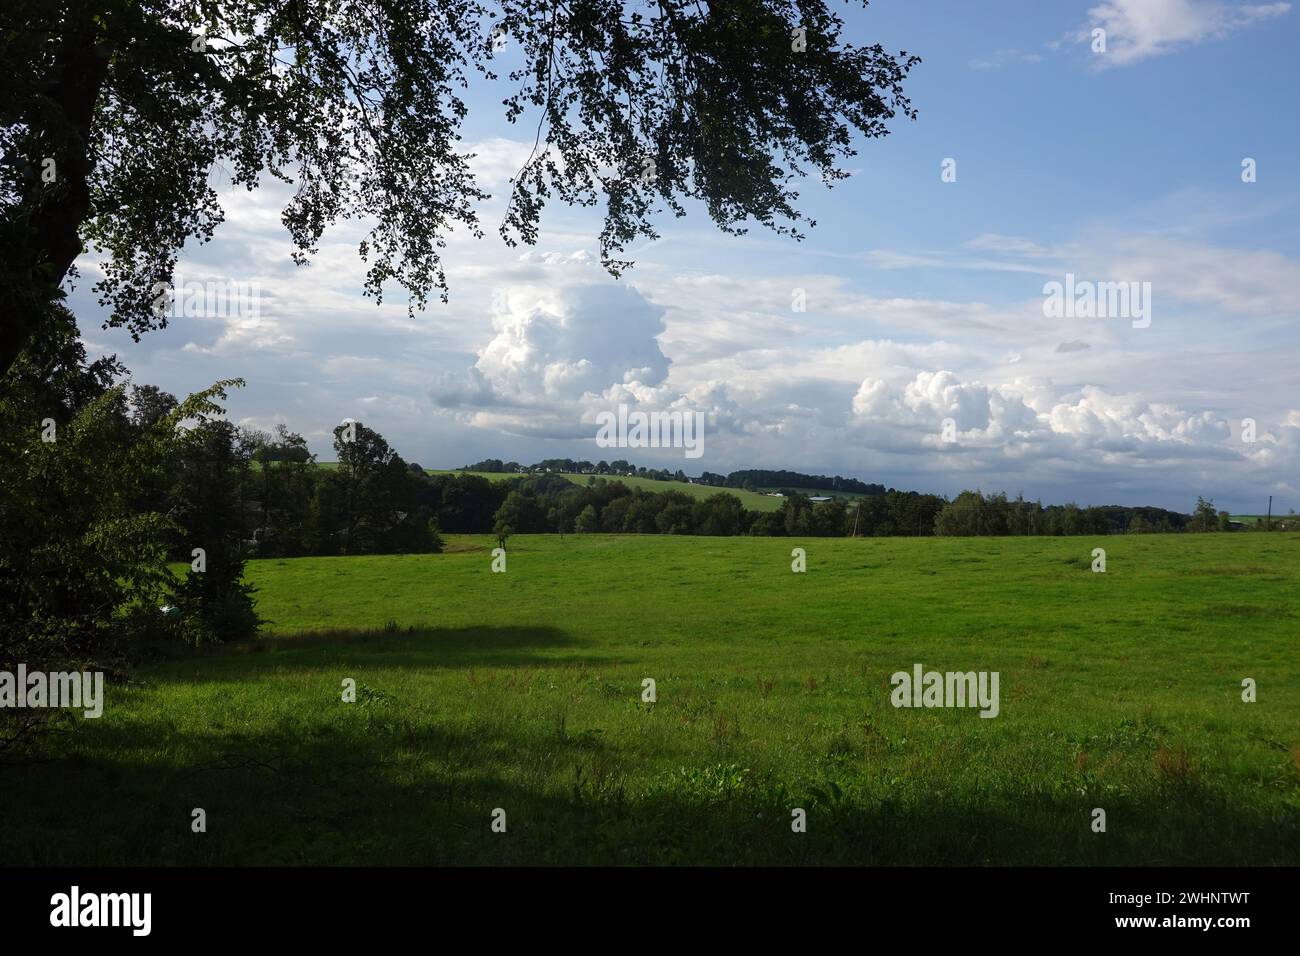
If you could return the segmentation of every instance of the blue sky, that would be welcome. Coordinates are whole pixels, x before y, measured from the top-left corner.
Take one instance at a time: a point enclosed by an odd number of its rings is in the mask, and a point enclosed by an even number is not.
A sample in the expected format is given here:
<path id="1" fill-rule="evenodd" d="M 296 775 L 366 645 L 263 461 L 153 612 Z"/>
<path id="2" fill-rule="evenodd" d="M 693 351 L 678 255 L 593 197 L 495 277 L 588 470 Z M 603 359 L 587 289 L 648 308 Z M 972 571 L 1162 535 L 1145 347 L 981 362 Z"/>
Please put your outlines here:
<path id="1" fill-rule="evenodd" d="M 137 378 L 181 394 L 236 374 L 250 383 L 229 402 L 232 419 L 264 430 L 283 420 L 330 459 L 329 430 L 347 416 L 377 427 L 409 461 L 449 468 L 481 458 L 616 457 L 692 472 L 776 466 L 949 494 L 974 486 L 1052 500 L 1190 507 L 1199 493 L 1236 512 L 1300 507 L 1300 226 L 1300 137 L 1294 104 L 1300 11 L 1287 4 L 1176 0 L 985 2 L 874 1 L 866 10 L 845 6 L 849 39 L 922 55 L 907 87 L 920 118 L 895 121 L 891 137 L 862 144 L 850 178 L 829 192 L 807 181 L 802 208 L 820 223 L 802 244 L 756 231 L 741 239 L 721 235 L 702 212 L 663 222 L 663 239 L 637 250 L 635 270 L 614 281 L 594 262 L 599 219 L 586 211 L 548 209 L 537 248 L 509 250 L 495 235 L 508 178 L 531 146 L 532 123 L 504 124 L 494 89 L 474 90 L 465 138 L 490 199 L 481 209 L 486 238 L 453 237 L 446 256 L 452 299 L 408 320 L 403 303 L 363 300 L 356 226 L 333 230 L 310 268 L 294 268 L 278 214 L 286 193 L 277 187 L 227 197 L 228 220 L 210 245 L 186 249 L 179 268 L 185 280 L 257 281 L 263 296 L 259 318 L 185 317 L 138 343 L 98 327 L 102 317 L 85 282 L 71 296 L 91 349 L 116 351 Z M 678 451 L 597 449 L 595 415 L 623 403 L 649 410 L 703 410 L 707 417 L 704 457 L 689 461 Z M 1083 281 L 1151 283 L 1150 326 L 1138 328 L 1126 318 L 1047 318 L 1044 285 L 1072 273 Z M 1091 51 L 1092 29 L 1106 29 L 1106 53 Z M 1256 160 L 1256 182 L 1242 182 L 1242 159 Z M 956 160 L 956 182 L 941 181 L 941 163 Z M 806 312 L 791 311 L 794 289 L 804 290 Z M 81 261 L 87 280 L 94 277 L 94 255 Z"/>

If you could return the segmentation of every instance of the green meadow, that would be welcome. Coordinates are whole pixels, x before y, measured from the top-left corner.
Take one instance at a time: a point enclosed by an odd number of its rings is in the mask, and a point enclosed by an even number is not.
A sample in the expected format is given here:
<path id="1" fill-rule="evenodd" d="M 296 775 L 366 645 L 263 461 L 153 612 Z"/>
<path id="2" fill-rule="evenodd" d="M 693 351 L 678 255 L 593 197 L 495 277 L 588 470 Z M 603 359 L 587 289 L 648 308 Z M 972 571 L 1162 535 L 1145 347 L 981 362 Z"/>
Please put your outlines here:
<path id="1" fill-rule="evenodd" d="M 1251 865 L 1300 863 L 1300 534 L 1208 534 L 1098 538 L 812 539 L 522 535 L 510 538 L 506 573 L 491 572 L 493 538 L 449 536 L 446 554 L 252 561 L 247 569 L 268 627 L 257 642 L 141 664 L 109 690 L 102 719 L 60 713 L 40 758 L 0 765 L 0 862 L 7 864 L 664 864 Z M 894 708 L 889 676 L 920 663 L 929 671 L 998 671 L 1001 710 Z M 807 573 L 791 573 L 791 548 L 807 549 Z M 1091 572 L 1092 548 L 1107 549 L 1107 573 Z M 192 809 L 206 811 L 207 832 L 191 832 Z M 1243 678 L 1256 681 L 1257 702 L 1243 702 Z M 806 811 L 806 833 L 791 830 L 794 809 Z M 1106 832 L 1093 832 L 1094 807 L 1105 810 Z M 344 679 L 356 681 L 356 702 L 342 701 Z M 644 679 L 655 681 L 656 702 L 643 701 Z M 492 831 L 494 810 L 504 811 L 505 832 Z"/>

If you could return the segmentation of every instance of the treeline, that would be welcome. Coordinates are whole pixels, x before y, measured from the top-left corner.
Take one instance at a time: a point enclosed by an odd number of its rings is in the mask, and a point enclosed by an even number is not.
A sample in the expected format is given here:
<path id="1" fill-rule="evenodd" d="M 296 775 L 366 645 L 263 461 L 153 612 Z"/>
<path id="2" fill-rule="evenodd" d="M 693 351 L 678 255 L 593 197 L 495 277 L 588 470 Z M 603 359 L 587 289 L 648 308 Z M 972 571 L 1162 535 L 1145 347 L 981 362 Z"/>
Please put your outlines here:
<path id="1" fill-rule="evenodd" d="M 725 475 L 705 471 L 698 477 L 690 478 L 681 470 L 672 471 L 635 466 L 625 460 L 591 462 L 567 458 L 545 459 L 527 467 L 515 461 L 488 459 L 463 467 L 460 471 L 511 474 L 557 473 L 581 475 L 633 477 L 688 482 L 714 487 L 755 491 L 770 488 L 791 490 L 802 489 L 864 495 L 884 495 L 888 489 L 883 485 L 863 482 L 856 479 L 805 474 L 784 470 L 751 469 L 735 471 Z"/>
<path id="2" fill-rule="evenodd" d="M 702 499 L 680 491 L 649 492 L 591 470 L 584 488 L 557 474 L 582 474 L 589 462 L 553 458 L 520 473 L 512 470 L 513 463 L 490 459 L 472 466 L 472 470 L 512 473 L 514 478 L 493 481 L 474 474 L 427 475 L 418 464 L 407 465 L 375 432 L 357 423 L 357 441 L 345 442 L 336 428 L 337 471 L 310 468 L 304 443 L 297 446 L 298 467 L 266 468 L 263 459 L 284 457 L 273 450 L 285 444 L 252 437 L 262 489 L 251 489 L 246 496 L 262 510 L 261 526 L 252 532 L 260 555 L 367 553 L 373 551 L 436 550 L 438 529 L 461 533 L 605 533 L 794 536 L 911 536 L 1094 535 L 1229 530 L 1228 516 L 1200 498 L 1192 516 L 1154 507 L 1048 505 L 1001 493 L 963 492 L 953 499 L 835 479 L 841 486 L 824 490 L 856 491 L 863 497 L 815 502 L 801 493 L 789 493 L 775 512 L 746 509 L 740 499 L 724 490 Z M 726 476 L 745 482 L 807 482 L 815 477 L 787 471 L 749 470 Z M 626 462 L 616 461 L 600 468 L 632 470 Z"/>
<path id="3" fill-rule="evenodd" d="M 978 491 L 964 491 L 944 506 L 936 517 L 935 533 L 942 536 L 1067 535 L 1101 535 L 1117 533 L 1168 533 L 1189 530 L 1220 530 L 1217 515 L 1207 527 L 1201 511 L 1194 520 L 1185 515 L 1159 508 L 1110 506 L 1080 507 L 1074 504 L 1044 506 L 1040 501 L 1028 502 L 1021 496 L 1011 500 L 1003 493 L 985 495 Z M 1198 508 L 1205 504 L 1198 498 Z"/>
<path id="4" fill-rule="evenodd" d="M 757 534 L 846 535 L 846 504 L 839 500 L 815 504 L 802 497 L 784 500 L 781 511 L 768 513 L 745 509 L 738 497 L 722 492 L 702 500 L 680 491 L 651 492 L 630 487 L 619 480 L 593 476 L 585 487 L 554 474 L 526 475 L 496 482 L 474 474 L 428 474 L 419 464 L 406 464 L 379 435 L 358 422 L 350 441 L 341 428 L 335 430 L 336 469 L 315 466 L 298 436 L 282 430 L 272 442 L 246 435 L 250 465 L 244 491 L 247 516 L 256 520 L 247 530 L 250 551 L 260 556 L 284 556 L 440 550 L 439 532 L 513 534 L 542 533 L 614 533 L 726 535 Z M 290 457 L 284 449 L 303 449 Z"/>
<path id="5" fill-rule="evenodd" d="M 767 488 L 794 489 L 805 489 L 864 495 L 884 495 L 887 490 L 883 485 L 863 482 L 856 479 L 803 474 L 785 470 L 748 469 L 735 471 L 725 476 L 705 471 L 698 481 L 702 484 L 748 490 L 757 490 Z"/>
<path id="6" fill-rule="evenodd" d="M 486 459 L 456 470 L 464 472 L 473 472 L 511 474 L 530 474 L 547 473 L 604 476 L 637 477 L 655 480 L 688 482 L 692 480 L 680 469 L 673 471 L 635 466 L 625 460 L 591 462 L 586 460 L 577 460 L 569 458 L 543 459 L 532 465 L 526 466 L 514 461 L 503 461 L 499 459 Z"/>
<path id="7" fill-rule="evenodd" d="M 249 435 L 253 479 L 243 495 L 259 519 L 249 542 L 259 555 L 351 554 L 439 549 L 438 532 L 513 534 L 520 533 L 604 533 L 789 536 L 843 536 L 1100 535 L 1128 533 L 1227 530 L 1226 514 L 1214 512 L 1211 503 L 1201 501 L 1192 516 L 1150 507 L 1051 505 L 966 490 L 951 501 L 936 495 L 891 490 L 850 501 L 839 497 L 817 502 L 802 494 L 789 494 L 775 511 L 748 510 L 737 496 L 723 490 L 702 499 L 677 490 L 654 492 L 628 486 L 617 478 L 590 475 L 584 487 L 554 473 L 519 474 L 507 480 L 491 480 L 472 474 L 429 475 L 417 464 L 407 464 L 374 432 L 358 422 L 350 442 L 341 427 L 335 431 L 335 450 L 340 462 L 335 470 L 313 467 L 301 438 L 281 431 L 279 440 Z"/>
<path id="8" fill-rule="evenodd" d="M 750 491 L 775 488 L 787 497 L 777 520 L 755 511 L 745 512 L 738 522 L 739 534 L 782 534 L 831 533 L 864 536 L 1066 535 L 1264 530 L 1265 526 L 1242 526 L 1201 497 L 1191 515 L 1155 507 L 1052 505 L 1009 498 L 1004 492 L 986 495 L 979 491 L 964 491 L 953 500 L 848 478 L 806 474 L 787 470 L 743 469 L 724 475 L 707 471 L 692 479 L 683 473 L 635 466 L 624 460 L 604 462 L 558 458 L 527 465 L 490 458 L 458 470 L 522 476 L 514 484 L 533 476 L 551 474 L 647 478 Z M 572 486 L 560 480 L 547 485 L 540 511 L 556 518 L 543 531 L 573 530 L 576 523 L 573 498 L 566 504 L 560 501 Z M 601 501 L 583 502 L 582 509 L 591 504 L 599 520 L 583 522 L 587 531 L 630 531 L 653 534 L 663 530 L 638 516 L 648 508 L 660 513 L 667 504 L 637 506 L 634 527 L 623 527 L 620 505 L 607 523 L 601 516 Z M 862 497 L 847 506 L 846 528 L 833 532 L 782 529 L 830 528 L 841 508 L 826 502 L 810 502 L 803 495 L 807 490 Z M 673 500 L 674 509 L 664 523 L 670 528 L 719 526 L 702 508 L 698 521 L 682 520 L 684 501 Z M 826 516 L 803 517 L 815 505 L 825 505 Z M 624 488 L 617 496 L 653 497 Z M 675 533 L 716 533 L 689 531 Z"/>
<path id="9" fill-rule="evenodd" d="M 237 497 L 243 501 L 242 513 L 223 518 L 240 526 L 250 555 L 288 556 L 436 551 L 442 547 L 439 533 L 594 533 L 843 536 L 853 534 L 931 535 L 944 500 L 936 496 L 890 491 L 860 511 L 841 498 L 817 503 L 800 494 L 787 497 L 774 513 L 746 509 L 737 496 L 723 491 L 701 499 L 678 490 L 651 492 L 593 473 L 584 487 L 554 473 L 517 474 L 513 479 L 491 480 L 476 474 L 429 474 L 417 463 L 406 463 L 380 435 L 360 422 L 334 429 L 334 449 L 338 462 L 333 468 L 317 465 L 302 437 L 279 425 L 274 435 L 236 429 L 232 434 L 231 454 L 247 463 Z M 575 461 L 553 460 L 552 472 L 574 473 Z M 471 470 L 499 472 L 497 459 L 473 465 Z"/>

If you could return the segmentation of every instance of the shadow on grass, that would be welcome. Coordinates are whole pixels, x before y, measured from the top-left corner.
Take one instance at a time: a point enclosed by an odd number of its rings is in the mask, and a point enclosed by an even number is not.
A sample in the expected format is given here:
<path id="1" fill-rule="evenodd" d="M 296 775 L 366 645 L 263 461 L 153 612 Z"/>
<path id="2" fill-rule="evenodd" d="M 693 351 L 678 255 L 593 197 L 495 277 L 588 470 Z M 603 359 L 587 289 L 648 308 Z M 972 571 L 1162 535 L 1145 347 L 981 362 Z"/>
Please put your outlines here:
<path id="1" fill-rule="evenodd" d="M 45 763 L 0 768 L 0 865 L 421 865 L 425 864 L 960 865 L 1277 865 L 1300 860 L 1300 816 L 1273 815 L 1202 792 L 1178 794 L 1147 792 L 1105 799 L 1109 832 L 1096 835 L 1089 827 L 1092 799 L 1009 789 L 957 796 L 935 793 L 881 800 L 807 789 L 746 771 L 698 766 L 634 779 L 640 759 L 591 737 L 537 724 L 412 725 L 400 707 L 356 709 L 337 722 L 283 727 L 253 736 L 229 732 L 181 736 L 164 720 L 96 727 L 70 755 Z M 791 831 L 792 808 L 807 810 L 807 833 Z M 206 811 L 207 833 L 191 832 L 193 809 Z M 492 832 L 493 811 L 505 811 L 506 833 Z"/>
<path id="2" fill-rule="evenodd" d="M 332 673 L 346 667 L 360 673 L 377 668 L 437 669 L 441 668 L 610 666 L 625 663 L 624 659 L 604 654 L 575 654 L 570 651 L 579 645 L 566 631 L 552 627 L 467 627 L 457 628 L 413 627 L 387 630 L 328 629 L 219 647 L 166 661 L 150 667 L 145 676 L 156 681 L 182 680 L 243 681 L 263 671 L 327 670 Z"/>

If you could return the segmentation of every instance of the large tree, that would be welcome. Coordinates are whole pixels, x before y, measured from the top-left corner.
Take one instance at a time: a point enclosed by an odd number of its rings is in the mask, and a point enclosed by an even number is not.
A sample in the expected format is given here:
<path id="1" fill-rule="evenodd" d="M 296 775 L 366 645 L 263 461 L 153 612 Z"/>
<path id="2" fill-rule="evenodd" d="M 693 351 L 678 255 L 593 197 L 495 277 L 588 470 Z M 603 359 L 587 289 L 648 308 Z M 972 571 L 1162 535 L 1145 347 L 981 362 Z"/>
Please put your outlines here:
<path id="1" fill-rule="evenodd" d="M 615 275 L 628 263 L 620 257 L 637 237 L 653 237 L 656 212 L 683 214 L 686 199 L 698 200 L 725 231 L 741 232 L 753 221 L 798 238 L 802 221 L 793 182 L 812 171 L 828 182 L 841 178 L 855 136 L 884 137 L 890 118 L 915 115 L 901 85 L 916 58 L 843 42 L 841 20 L 818 0 L 7 0 L 0 19 L 0 374 L 48 323 L 49 306 L 85 246 L 101 252 L 106 275 L 95 287 L 111 312 L 107 321 L 136 335 L 165 325 L 155 285 L 170 283 L 177 253 L 188 239 L 207 240 L 224 215 L 210 176 L 215 167 L 246 188 L 269 175 L 296 186 L 282 217 L 301 260 L 312 256 L 326 227 L 341 218 L 365 218 L 369 231 L 359 250 L 368 267 L 365 292 L 378 298 L 390 279 L 406 289 L 412 310 L 447 288 L 439 250 L 456 224 L 478 234 L 478 189 L 459 143 L 469 81 L 504 83 L 506 119 L 523 123 L 535 149 L 515 178 L 501 233 L 507 242 L 534 242 L 546 200 L 604 206 L 601 259 Z"/>

